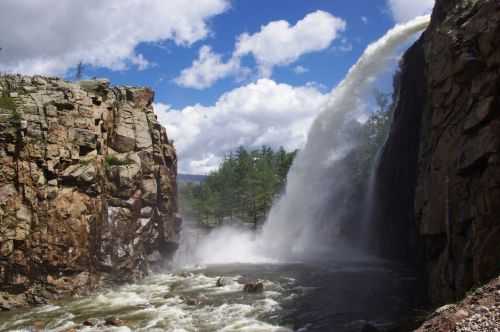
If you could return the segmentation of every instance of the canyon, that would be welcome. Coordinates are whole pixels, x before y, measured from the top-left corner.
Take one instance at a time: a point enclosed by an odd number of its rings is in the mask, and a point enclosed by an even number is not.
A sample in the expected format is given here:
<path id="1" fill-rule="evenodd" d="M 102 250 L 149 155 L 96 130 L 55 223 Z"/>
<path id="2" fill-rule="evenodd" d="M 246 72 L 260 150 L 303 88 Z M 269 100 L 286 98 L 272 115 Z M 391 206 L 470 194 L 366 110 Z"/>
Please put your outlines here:
<path id="1" fill-rule="evenodd" d="M 431 19 L 422 17 L 393 29 L 369 48 L 335 90 L 310 133 L 310 138 L 288 175 L 288 188 L 273 209 L 261 233 L 241 229 L 213 231 L 207 236 L 194 230 L 181 241 L 181 219 L 177 212 L 177 158 L 175 149 L 152 109 L 154 94 L 151 89 L 112 85 L 104 78 L 69 82 L 55 77 L 6 75 L 0 77 L 0 309 L 11 310 L 18 306 L 44 304 L 68 296 L 87 295 L 84 311 L 77 301 L 47 309 L 58 313 L 60 320 L 82 327 L 86 312 L 97 301 L 112 309 L 107 314 L 121 313 L 139 330 L 176 328 L 176 324 L 213 331 L 227 326 L 258 327 L 266 331 L 288 331 L 288 327 L 321 331 L 335 323 L 341 331 L 405 331 L 397 320 L 421 305 L 433 312 L 418 331 L 459 331 L 498 324 L 500 248 L 500 3 L 496 0 L 437 0 Z M 359 211 L 345 211 L 338 208 L 350 191 L 349 167 L 340 163 L 357 143 L 350 120 L 372 86 L 373 80 L 389 63 L 398 47 L 424 28 L 424 32 L 402 57 L 394 80 L 393 117 L 389 135 L 378 156 L 368 194 L 370 204 L 362 204 L 360 195 L 350 195 L 359 201 Z M 206 266 L 186 271 L 169 269 L 174 256 L 181 251 L 186 267 L 197 248 Z M 257 295 L 245 294 L 242 273 L 262 286 Z M 1 330 L 24 324 L 11 319 Z M 209 260 L 220 257 L 227 264 L 221 267 Z M 213 315 L 217 309 L 217 321 L 199 325 Z M 411 329 L 415 328 L 415 317 L 409 317 Z M 312 247 L 309 255 L 296 255 Z M 137 319 L 137 310 L 148 319 Z M 64 319 L 68 307 L 73 316 Z M 441 307 L 447 303 L 464 300 L 460 303 Z M 295 306 L 285 301 L 298 299 Z M 194 324 L 184 317 L 196 317 Z M 487 313 L 489 318 L 475 323 Z M 96 327 L 107 320 L 102 316 Z M 246 254 L 252 261 L 241 261 Z"/>

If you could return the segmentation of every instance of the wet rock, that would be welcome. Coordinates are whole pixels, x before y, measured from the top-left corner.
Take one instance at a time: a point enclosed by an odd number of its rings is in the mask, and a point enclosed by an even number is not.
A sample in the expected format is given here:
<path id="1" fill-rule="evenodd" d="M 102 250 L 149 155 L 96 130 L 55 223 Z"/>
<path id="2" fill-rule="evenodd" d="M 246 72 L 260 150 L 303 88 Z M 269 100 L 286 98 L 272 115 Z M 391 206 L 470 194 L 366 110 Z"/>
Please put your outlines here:
<path id="1" fill-rule="evenodd" d="M 35 332 L 40 332 L 44 331 L 46 325 L 44 321 L 38 320 L 36 321 L 34 321 L 32 325 L 32 330 Z"/>
<path id="2" fill-rule="evenodd" d="M 26 300 L 24 296 L 22 295 L 13 295 L 8 293 L 2 292 L 0 292 L 0 311 L 9 311 L 21 306 L 26 305 Z"/>
<path id="3" fill-rule="evenodd" d="M 115 317 L 110 317 L 106 319 L 105 320 L 104 324 L 108 326 L 112 326 L 119 327 L 124 325 L 125 324 L 124 321 L 119 319 Z"/>
<path id="4" fill-rule="evenodd" d="M 264 291 L 264 284 L 261 282 L 257 282 L 255 283 L 249 283 L 245 284 L 243 290 L 248 293 L 260 293 Z"/>
<path id="5" fill-rule="evenodd" d="M 216 287 L 223 287 L 228 285 L 232 283 L 232 280 L 229 278 L 225 277 L 221 277 L 217 279 L 216 283 Z"/>
<path id="6" fill-rule="evenodd" d="M 84 326 L 88 326 L 90 327 L 97 326 L 99 322 L 97 319 L 89 319 L 82 322 L 83 327 Z"/>
<path id="7" fill-rule="evenodd" d="M 199 305 L 200 304 L 200 300 L 196 298 L 182 298 L 183 301 L 186 305 L 191 306 Z"/>
<path id="8" fill-rule="evenodd" d="M 367 323 L 361 328 L 360 332 L 380 332 L 380 330 L 376 328 L 376 327 L 369 323 Z"/>

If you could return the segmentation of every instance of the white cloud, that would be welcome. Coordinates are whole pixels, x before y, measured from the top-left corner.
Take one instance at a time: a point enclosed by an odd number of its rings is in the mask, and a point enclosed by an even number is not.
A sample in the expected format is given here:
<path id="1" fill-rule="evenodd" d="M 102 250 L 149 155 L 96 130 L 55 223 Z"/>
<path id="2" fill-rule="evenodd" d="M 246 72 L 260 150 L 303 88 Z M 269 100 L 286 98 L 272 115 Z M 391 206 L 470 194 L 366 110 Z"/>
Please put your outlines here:
<path id="1" fill-rule="evenodd" d="M 433 9 L 435 0 L 388 0 L 388 5 L 394 18 L 398 22 L 403 22 L 408 21 L 418 16 L 429 13 Z"/>
<path id="2" fill-rule="evenodd" d="M 87 64 L 115 69 L 123 69 L 130 65 L 134 65 L 143 70 L 150 64 L 143 56 L 135 52 L 136 46 L 142 42 L 155 42 L 171 40 L 177 44 L 187 46 L 199 40 L 206 38 L 210 33 L 207 23 L 208 19 L 227 10 L 229 6 L 229 0 L 197 0 L 196 5 L 184 0 L 104 0 L 71 1 L 49 0 L 42 1 L 34 0 L 6 0 L 0 2 L 0 31 L 5 32 L 0 35 L 0 44 L 3 49 L 0 53 L 0 70 L 27 73 L 62 74 L 81 61 Z"/>
<path id="3" fill-rule="evenodd" d="M 246 71 L 240 67 L 240 62 L 238 58 L 232 58 L 226 63 L 223 62 L 220 55 L 212 52 L 211 48 L 205 45 L 200 48 L 198 60 L 193 61 L 192 66 L 183 70 L 179 76 L 174 80 L 178 85 L 198 89 L 203 89 L 211 86 L 215 82 L 220 79 L 232 75 L 242 74 Z"/>
<path id="4" fill-rule="evenodd" d="M 369 21 L 367 17 L 365 16 L 361 16 L 361 19 L 364 24 L 368 24 Z"/>
<path id="5" fill-rule="evenodd" d="M 345 21 L 323 11 L 317 11 L 307 15 L 293 26 L 288 22 L 283 20 L 271 22 L 261 27 L 260 31 L 252 35 L 245 33 L 238 37 L 233 55 L 227 63 L 223 63 L 220 55 L 214 54 L 208 46 L 204 46 L 200 52 L 199 58 L 193 62 L 192 66 L 183 70 L 180 75 L 175 81 L 178 85 L 200 89 L 209 87 L 218 80 L 232 75 L 249 74 L 248 69 L 240 70 L 240 58 L 251 54 L 258 64 L 260 77 L 270 77 L 274 66 L 287 65 L 296 61 L 301 55 L 326 49 L 337 37 L 339 32 L 344 31 L 346 27 Z"/>
<path id="6" fill-rule="evenodd" d="M 309 69 L 301 65 L 299 65 L 295 67 L 294 66 L 293 71 L 297 74 L 303 74 L 309 72 Z"/>
<path id="7" fill-rule="evenodd" d="M 241 35 L 238 39 L 235 52 L 235 56 L 243 56 L 249 54 L 253 55 L 259 66 L 259 70 L 262 77 L 269 77 L 274 66 L 287 65 L 294 62 L 301 56 L 307 53 L 323 50 L 329 47 L 331 43 L 335 40 L 340 32 L 345 30 L 347 23 L 343 20 L 323 11 L 317 11 L 307 15 L 293 26 L 290 26 L 289 22 L 283 20 L 271 22 L 264 26 L 262 26 L 260 31 L 251 35 L 247 33 Z"/>
<path id="8" fill-rule="evenodd" d="M 268 79 L 261 79 L 256 82 L 235 89 L 222 95 L 215 104 L 211 106 L 193 105 L 180 110 L 171 109 L 168 105 L 158 103 L 154 105 L 159 121 L 166 127 L 170 138 L 174 139 L 179 156 L 179 168 L 181 172 L 192 173 L 206 173 L 216 168 L 226 153 L 234 150 L 240 145 L 257 148 L 264 144 L 275 147 L 283 146 L 288 149 L 300 148 L 305 142 L 307 133 L 312 122 L 326 101 L 328 94 L 323 94 L 313 85 L 296 87 L 285 84 L 280 84 Z"/>

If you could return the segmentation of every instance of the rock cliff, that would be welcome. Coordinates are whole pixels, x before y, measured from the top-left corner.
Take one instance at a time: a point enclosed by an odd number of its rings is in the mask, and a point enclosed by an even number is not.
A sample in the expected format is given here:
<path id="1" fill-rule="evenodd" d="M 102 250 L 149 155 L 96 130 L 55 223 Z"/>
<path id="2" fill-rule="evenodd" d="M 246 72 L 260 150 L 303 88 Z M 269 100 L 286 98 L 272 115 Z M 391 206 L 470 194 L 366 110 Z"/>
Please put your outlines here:
<path id="1" fill-rule="evenodd" d="M 153 92 L 147 88 L 111 87 L 106 80 L 93 80 L 70 83 L 57 78 L 16 76 L 0 76 L 0 291 L 6 294 L 18 294 L 14 302 L 36 303 L 58 295 L 86 291 L 107 282 L 121 282 L 134 280 L 143 276 L 175 251 L 181 221 L 176 216 L 176 154 L 164 128 L 160 126 L 152 109 Z"/>
<path id="2" fill-rule="evenodd" d="M 431 24 L 421 38 L 407 53 L 404 59 L 393 126 L 380 163 L 376 193 L 380 203 L 376 215 L 375 228 L 381 229 L 378 248 L 386 255 L 412 258 L 421 264 L 431 302 L 440 303 L 460 298 L 473 286 L 482 284 L 500 273 L 500 34 L 500 3 L 495 0 L 437 0 Z"/>

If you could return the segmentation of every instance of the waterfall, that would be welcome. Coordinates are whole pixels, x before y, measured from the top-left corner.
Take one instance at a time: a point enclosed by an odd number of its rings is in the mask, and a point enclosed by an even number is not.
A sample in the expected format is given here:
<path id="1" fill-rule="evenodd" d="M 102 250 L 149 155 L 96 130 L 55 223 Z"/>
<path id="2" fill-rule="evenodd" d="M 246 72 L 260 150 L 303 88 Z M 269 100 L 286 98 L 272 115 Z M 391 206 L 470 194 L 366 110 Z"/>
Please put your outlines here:
<path id="1" fill-rule="evenodd" d="M 357 145 L 356 132 L 352 130 L 352 124 L 360 114 L 363 99 L 371 89 L 378 74 L 388 67 L 397 47 L 421 30 L 425 29 L 430 20 L 430 16 L 423 16 L 401 25 L 397 25 L 376 42 L 369 45 L 357 63 L 351 67 L 346 77 L 332 92 L 324 108 L 311 127 L 305 147 L 298 154 L 288 174 L 285 194 L 272 208 L 260 239 L 268 250 L 282 251 L 291 249 L 292 252 L 298 253 L 313 249 L 320 249 L 327 239 L 331 225 L 327 229 L 321 223 L 324 213 L 335 209 L 335 199 L 336 189 L 350 185 L 343 180 L 343 175 L 349 169 L 343 169 L 339 162 Z M 329 217 L 331 223 L 336 221 Z"/>
<path id="2" fill-rule="evenodd" d="M 421 16 L 405 24 L 397 25 L 377 41 L 368 46 L 358 61 L 350 69 L 346 77 L 331 93 L 329 98 L 311 127 L 305 147 L 298 153 L 288 174 L 285 193 L 273 206 L 261 232 L 255 239 L 253 234 L 239 230 L 223 228 L 214 231 L 206 238 L 198 243 L 196 253 L 200 263 L 215 263 L 214 258 L 219 263 L 264 261 L 268 259 L 288 260 L 310 254 L 314 255 L 332 247 L 331 238 L 337 230 L 338 217 L 342 215 L 342 195 L 351 184 L 345 178 L 346 172 L 351 172 L 340 161 L 359 144 L 356 132 L 353 128 L 363 114 L 363 99 L 371 90 L 377 76 L 388 68 L 398 47 L 418 32 L 426 28 L 430 20 L 430 16 Z M 350 250 L 348 245 L 341 242 L 342 237 L 334 237 L 338 239 L 334 249 L 337 254 L 343 256 L 352 252 L 345 253 L 343 249 Z"/>

